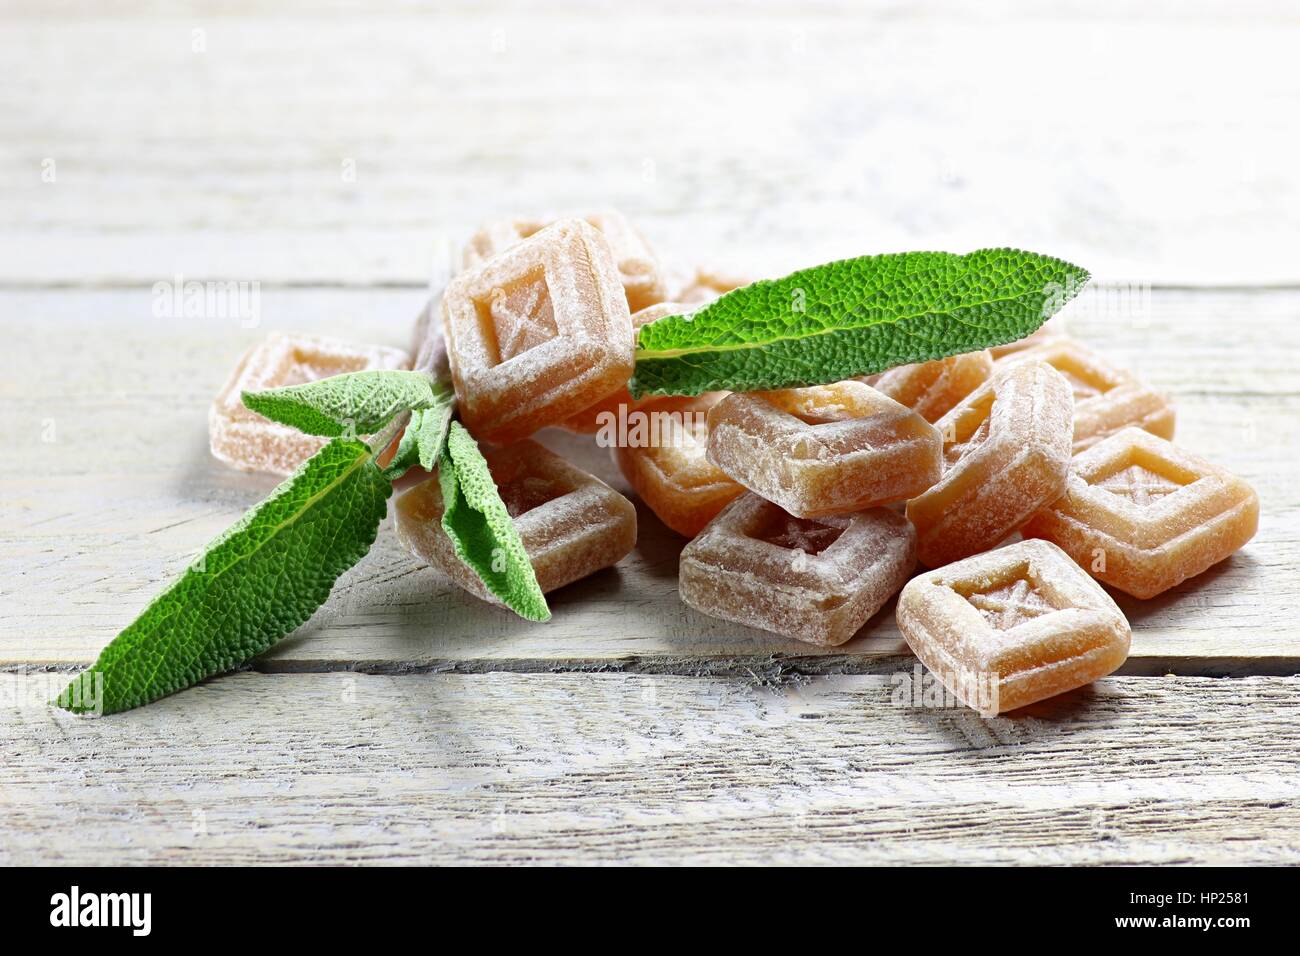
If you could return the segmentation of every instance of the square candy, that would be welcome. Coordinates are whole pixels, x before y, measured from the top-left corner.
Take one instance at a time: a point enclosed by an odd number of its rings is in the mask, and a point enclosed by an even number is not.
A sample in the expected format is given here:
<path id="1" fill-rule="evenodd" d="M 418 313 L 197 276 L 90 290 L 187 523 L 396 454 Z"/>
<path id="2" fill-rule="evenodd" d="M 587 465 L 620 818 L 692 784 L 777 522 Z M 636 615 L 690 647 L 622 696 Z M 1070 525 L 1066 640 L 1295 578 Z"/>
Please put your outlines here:
<path id="1" fill-rule="evenodd" d="M 1003 370 L 961 402 L 935 424 L 944 441 L 945 470 L 941 481 L 907 503 L 907 515 L 917 529 L 920 561 L 935 568 L 996 546 L 1040 509 L 1064 493 L 1069 466 L 1072 428 L 1072 398 L 1069 383 L 1048 364 L 1030 361 Z"/>
<path id="2" fill-rule="evenodd" d="M 1094 577 L 1138 598 L 1150 598 L 1196 575 L 1234 553 L 1252 538 L 1258 527 L 1259 503 L 1256 493 L 1245 481 L 1138 428 L 1129 428 L 1102 441 L 1074 458 L 1065 495 L 1038 513 L 1024 528 L 1025 535 L 1047 539 L 1060 546 Z"/>
<path id="3" fill-rule="evenodd" d="M 908 498 L 924 490 L 939 478 L 941 467 L 941 440 L 938 432 L 918 414 L 860 382 L 849 381 L 823 386 L 729 395 L 709 411 L 708 459 L 739 483 L 797 516 L 806 517 L 855 511 Z"/>
<path id="4" fill-rule="evenodd" d="M 664 300 L 667 296 L 665 273 L 656 256 L 646 241 L 620 212 L 609 210 L 581 217 L 589 224 L 601 232 L 610 247 L 631 312 L 635 312 Z M 509 219 L 490 223 L 481 228 L 467 243 L 463 253 L 463 269 L 473 269 L 545 228 L 548 223 L 540 220 L 524 219 Z"/>
<path id="5" fill-rule="evenodd" d="M 814 519 L 797 518 L 749 492 L 733 501 L 681 552 L 679 589 L 683 601 L 703 613 L 818 645 L 833 646 L 846 642 L 895 594 L 915 568 L 914 530 L 901 515 L 887 507 Z"/>
<path id="6" fill-rule="evenodd" d="M 636 513 L 632 503 L 597 478 L 577 468 L 536 443 L 526 440 L 504 448 L 482 448 L 502 499 L 520 535 L 542 591 L 547 593 L 616 563 L 631 551 L 636 539 Z M 396 500 L 396 522 L 399 538 L 418 557 L 442 571 L 459 586 L 488 602 L 501 603 L 486 589 L 477 574 L 460 560 L 441 525 L 444 504 L 438 479 L 432 479 L 416 485 Z"/>
<path id="7" fill-rule="evenodd" d="M 927 421 L 933 423 L 989 378 L 993 370 L 993 359 L 988 351 L 984 350 L 924 363 L 904 365 L 860 380 L 921 415 Z"/>
<path id="8" fill-rule="evenodd" d="M 596 229 L 578 219 L 556 222 L 483 264 L 453 279 L 443 296 L 442 311 L 447 349 L 461 418 L 477 438 L 496 443 L 510 442 L 583 410 L 625 386 L 633 369 L 633 343 L 630 316 L 608 245 Z"/>
<path id="9" fill-rule="evenodd" d="M 1136 426 L 1164 438 L 1173 438 L 1176 413 L 1168 399 L 1142 383 L 1130 373 L 1113 365 L 1075 340 L 1060 336 L 1018 351 L 998 360 L 997 367 L 1001 369 L 1018 362 L 1034 360 L 1046 362 L 1062 373 L 1070 384 L 1074 395 L 1074 428 L 1073 452 L 1077 453 L 1125 427 Z"/>
<path id="10" fill-rule="evenodd" d="M 897 622 L 905 640 L 925 666 L 964 703 L 989 717 L 1083 686 L 1118 669 L 1127 658 L 1130 644 L 1130 627 L 1115 602 L 1062 551 L 1046 541 L 1028 540 L 969 558 L 916 577 L 903 588 L 897 604 Z"/>
<path id="11" fill-rule="evenodd" d="M 667 397 L 640 402 L 635 412 L 648 416 L 661 416 L 663 421 L 650 431 L 660 440 L 633 445 L 620 443 L 613 450 L 615 459 L 624 476 L 651 510 L 670 528 L 691 539 L 728 504 L 745 490 L 707 459 L 707 411 L 728 393 L 718 392 L 691 398 Z"/>
<path id="12" fill-rule="evenodd" d="M 266 339 L 247 350 L 209 409 L 210 447 L 213 455 L 227 464 L 243 470 L 289 474 L 326 444 L 327 439 L 302 433 L 296 429 L 269 420 L 247 409 L 242 402 L 242 393 L 302 384 L 339 374 L 374 369 L 403 369 L 409 366 L 409 356 L 400 349 L 358 344 L 330 338 L 272 332 Z"/>

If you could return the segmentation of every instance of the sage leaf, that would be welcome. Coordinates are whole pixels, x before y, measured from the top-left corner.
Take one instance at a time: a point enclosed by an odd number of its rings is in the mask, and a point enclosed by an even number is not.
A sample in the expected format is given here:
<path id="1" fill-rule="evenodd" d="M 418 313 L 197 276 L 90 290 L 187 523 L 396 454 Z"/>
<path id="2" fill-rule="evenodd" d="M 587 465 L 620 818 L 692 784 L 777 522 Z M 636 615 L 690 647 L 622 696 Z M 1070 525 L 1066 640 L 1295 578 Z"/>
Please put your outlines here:
<path id="1" fill-rule="evenodd" d="M 477 573 L 491 593 L 522 617 L 531 621 L 544 621 L 550 619 L 550 612 L 521 539 L 500 496 L 488 466 L 472 436 L 459 422 L 452 421 L 438 472 L 444 504 L 441 522 L 461 560 Z"/>
<path id="2" fill-rule="evenodd" d="M 61 693 L 55 703 L 69 710 L 111 713 L 136 707 L 192 685 L 209 676 L 229 670 L 259 654 L 304 623 L 328 597 L 337 578 L 367 554 L 386 511 L 391 486 L 374 463 L 372 450 L 363 442 L 335 438 L 208 546 L 204 553 L 103 650 L 96 662 Z"/>
<path id="3" fill-rule="evenodd" d="M 965 255 L 937 252 L 902 253 L 853 258 L 806 269 L 777 280 L 761 281 L 726 294 L 693 312 L 662 318 L 639 329 L 635 371 L 629 387 L 634 398 L 649 394 L 692 395 L 714 390 L 748 391 L 823 384 L 1014 341 L 1029 335 L 1073 297 L 1089 278 L 1087 271 L 1053 257 L 1010 249 L 985 249 Z"/>

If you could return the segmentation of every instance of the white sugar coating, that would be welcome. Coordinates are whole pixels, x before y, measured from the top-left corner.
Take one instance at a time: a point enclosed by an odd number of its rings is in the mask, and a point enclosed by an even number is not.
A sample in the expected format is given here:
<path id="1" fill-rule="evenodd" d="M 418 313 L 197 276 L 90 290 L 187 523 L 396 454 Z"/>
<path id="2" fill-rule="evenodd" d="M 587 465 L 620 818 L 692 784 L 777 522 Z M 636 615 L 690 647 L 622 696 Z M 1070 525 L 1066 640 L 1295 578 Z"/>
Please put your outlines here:
<path id="1" fill-rule="evenodd" d="M 1096 578 L 1139 598 L 1150 598 L 1202 572 L 1239 549 L 1252 538 L 1258 528 L 1259 498 L 1245 481 L 1135 426 L 1114 434 L 1074 457 L 1065 494 L 1038 512 L 1024 527 L 1024 534 L 1049 540 L 1060 546 Z"/>
<path id="2" fill-rule="evenodd" d="M 996 546 L 1037 511 L 1064 493 L 1069 466 L 1073 424 L 1073 401 L 1070 386 L 1061 374 L 1045 362 L 1029 361 L 1004 369 L 961 402 L 935 424 L 945 443 L 943 479 L 907 503 L 907 516 L 917 528 L 919 559 L 928 567 L 937 567 Z"/>
<path id="3" fill-rule="evenodd" d="M 242 470 L 289 474 L 324 445 L 328 439 L 306 435 L 296 429 L 270 421 L 246 408 L 242 402 L 242 393 L 301 384 L 339 374 L 370 369 L 403 369 L 409 367 L 409 354 L 399 349 L 361 344 L 331 338 L 271 332 L 266 339 L 247 350 L 209 409 L 210 448 L 215 458 Z"/>
<path id="4" fill-rule="evenodd" d="M 595 477 L 575 467 L 534 442 L 525 440 L 504 448 L 483 448 L 483 453 L 520 537 L 543 592 L 549 592 L 616 563 L 633 548 L 636 538 L 636 512 L 631 502 Z M 501 603 L 486 588 L 477 574 L 460 560 L 441 525 L 444 503 L 437 478 L 419 484 L 397 498 L 396 523 L 400 540 L 418 557 L 439 569 L 461 587 L 486 601 Z"/>
<path id="5" fill-rule="evenodd" d="M 929 422 L 935 422 L 988 378 L 993 373 L 993 359 L 987 349 L 924 363 L 904 365 L 860 380 L 918 413 Z"/>
<path id="6" fill-rule="evenodd" d="M 605 210 L 578 217 L 600 231 L 609 245 L 630 310 L 635 312 L 665 300 L 667 296 L 667 285 L 664 270 L 653 250 L 645 239 L 619 211 Z M 552 218 L 517 218 L 486 223 L 465 245 L 462 260 L 464 270 L 474 269 L 540 231 L 548 225 L 563 220 Z"/>
<path id="7" fill-rule="evenodd" d="M 478 438 L 494 442 L 510 442 L 579 412 L 625 386 L 634 367 L 631 318 L 608 243 L 597 230 L 582 220 L 566 220 L 551 225 L 450 282 L 442 300 L 444 334 L 462 421 Z"/>
<path id="8" fill-rule="evenodd" d="M 729 395 L 709 411 L 708 459 L 737 482 L 795 515 L 806 517 L 855 511 L 915 496 L 940 478 L 942 441 L 938 432 L 921 416 L 861 382 L 849 381 L 824 386 Z"/>
<path id="9" fill-rule="evenodd" d="M 897 623 L 908 644 L 930 671 L 964 702 L 987 715 L 1008 711 L 1084 685 L 1114 671 L 1126 660 L 1130 644 L 1130 627 L 1114 601 L 1060 549 L 1044 541 L 1028 540 L 971 557 L 916 577 L 903 588 L 897 604 Z"/>
<path id="10" fill-rule="evenodd" d="M 1174 437 L 1175 411 L 1169 399 L 1141 382 L 1131 373 L 1114 365 L 1095 352 L 1075 340 L 1062 336 L 1049 338 L 1000 358 L 995 365 L 999 370 L 1024 361 L 1042 361 L 1056 368 L 1070 383 L 1074 398 L 1074 433 L 1073 450 L 1076 454 L 1126 427 L 1135 426 L 1167 439 Z"/>
<path id="11" fill-rule="evenodd" d="M 796 518 L 755 494 L 745 493 L 723 509 L 682 552 L 679 568 L 680 595 L 687 604 L 707 614 L 818 645 L 835 646 L 848 640 L 901 588 L 915 567 L 915 531 L 898 512 L 885 508 L 811 519 Z"/>

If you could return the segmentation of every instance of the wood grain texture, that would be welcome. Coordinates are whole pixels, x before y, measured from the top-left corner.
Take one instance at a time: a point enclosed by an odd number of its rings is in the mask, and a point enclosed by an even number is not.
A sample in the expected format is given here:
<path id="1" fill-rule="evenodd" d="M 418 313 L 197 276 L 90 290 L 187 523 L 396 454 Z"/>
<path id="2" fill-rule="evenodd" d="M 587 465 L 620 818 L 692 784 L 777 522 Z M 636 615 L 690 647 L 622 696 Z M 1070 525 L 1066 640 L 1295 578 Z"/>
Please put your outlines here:
<path id="1" fill-rule="evenodd" d="M 206 449 L 206 408 L 240 351 L 270 328 L 312 331 L 401 346 L 424 294 L 415 290 L 269 290 L 261 293 L 259 329 L 215 319 L 156 319 L 149 291 L 94 291 L 0 293 L 0 334 L 15 347 L 3 355 L 0 438 L 11 452 L 0 464 L 1 666 L 87 663 L 205 544 L 274 485 L 274 478 L 237 473 L 212 460 Z M 1174 395 L 1179 408 L 1178 441 L 1253 482 L 1264 501 L 1261 533 L 1248 548 L 1203 576 L 1149 602 L 1118 597 L 1134 626 L 1132 672 L 1293 673 L 1300 668 L 1300 649 L 1293 615 L 1295 583 L 1300 567 L 1300 491 L 1293 480 L 1300 400 L 1290 362 L 1300 346 L 1300 293 L 1152 291 L 1118 312 L 1114 296 L 1101 289 L 1065 312 L 1068 330 Z M 621 666 L 686 672 L 764 666 L 776 654 L 784 666 L 805 670 L 868 668 L 865 658 L 906 654 L 888 605 L 848 646 L 821 650 L 708 618 L 683 606 L 676 596 L 676 556 L 683 542 L 641 507 L 639 547 L 618 567 L 556 593 L 551 624 L 531 625 L 462 593 L 406 553 L 386 527 L 370 557 L 342 580 L 325 609 L 257 664 L 272 669 L 366 668 L 380 670 Z M 558 451 L 626 491 L 606 452 L 589 441 L 553 431 L 544 437 Z"/>
<path id="2" fill-rule="evenodd" d="M 1113 678 L 1010 717 L 985 720 L 968 711 L 901 706 L 892 675 L 816 678 L 769 689 L 734 680 L 608 675 L 242 675 L 211 682 L 141 710 L 102 719 L 72 718 L 39 703 L 49 684 L 42 676 L 0 675 L 0 694 L 20 705 L 2 710 L 6 779 L 0 794 L 0 863 L 570 863 L 575 862 L 696 863 L 1300 863 L 1300 679 Z"/>
<path id="3" fill-rule="evenodd" d="M 1017 244 L 1085 263 L 1099 276 L 1187 282 L 1300 282 L 1293 239 L 1300 230 L 1300 185 L 1292 161 L 1300 120 L 1300 74 L 1290 66 L 1300 27 L 1287 2 L 1196 3 L 1153 12 L 1120 2 L 978 6 L 949 2 L 677 3 L 662 4 L 390 3 L 305 4 L 155 4 L 16 4 L 0 35 L 8 80 L 0 91 L 0 279 L 11 284 L 151 282 L 174 275 L 326 283 L 423 282 L 439 237 L 463 238 L 487 217 L 609 204 L 627 210 L 672 253 L 770 273 L 864 252 Z"/>

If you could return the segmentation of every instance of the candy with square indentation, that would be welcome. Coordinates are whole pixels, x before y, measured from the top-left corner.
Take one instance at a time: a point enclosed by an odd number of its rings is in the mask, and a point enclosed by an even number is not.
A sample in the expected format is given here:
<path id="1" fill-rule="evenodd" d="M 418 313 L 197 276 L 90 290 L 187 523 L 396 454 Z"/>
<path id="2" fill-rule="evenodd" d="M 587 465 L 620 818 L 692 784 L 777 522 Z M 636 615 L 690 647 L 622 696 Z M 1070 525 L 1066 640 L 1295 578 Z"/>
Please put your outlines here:
<path id="1" fill-rule="evenodd" d="M 923 564 L 934 568 L 996 546 L 1037 511 L 1063 494 L 1069 467 L 1072 426 L 1072 398 L 1070 386 L 1059 372 L 1045 363 L 1030 361 L 1002 370 L 934 424 L 943 437 L 944 475 L 939 482 L 908 502 L 907 515 L 918 531 L 918 554 Z"/>
<path id="2" fill-rule="evenodd" d="M 1113 365 L 1092 350 L 1069 338 L 1059 337 L 1019 351 L 998 360 L 997 367 L 1001 369 L 1018 362 L 1033 360 L 1046 362 L 1062 373 L 1070 384 L 1074 395 L 1074 433 L 1073 450 L 1076 454 L 1123 428 L 1136 426 L 1164 438 L 1173 438 L 1176 413 L 1168 399 L 1141 382 L 1129 372 Z"/>
<path id="3" fill-rule="evenodd" d="M 831 646 L 846 642 L 897 592 L 915 568 L 915 534 L 910 524 L 894 510 L 881 508 L 811 519 L 795 517 L 754 494 L 747 492 L 728 505 L 681 553 L 679 581 L 681 597 L 687 604 L 709 615 L 812 643 Z"/>
<path id="4" fill-rule="evenodd" d="M 631 502 L 595 477 L 575 467 L 533 441 L 526 440 L 501 448 L 483 447 L 483 453 L 503 502 L 512 518 L 543 592 L 549 592 L 616 563 L 633 548 L 636 538 L 636 513 Z M 485 600 L 500 603 L 486 588 L 477 574 L 460 560 L 441 525 L 444 503 L 438 479 L 422 482 L 400 496 L 396 504 L 396 522 L 399 538 L 416 556 L 441 570 L 462 588 Z"/>
<path id="5" fill-rule="evenodd" d="M 861 379 L 882 393 L 915 411 L 932 424 L 990 377 L 993 369 L 993 361 L 989 351 L 983 350 L 924 363 L 904 365 Z"/>
<path id="6" fill-rule="evenodd" d="M 693 537 L 744 489 L 707 459 L 707 411 L 727 394 L 719 391 L 692 398 L 670 397 L 643 401 L 628 417 L 642 415 L 643 430 L 639 433 L 630 429 L 612 449 L 620 470 L 650 509 L 670 528 L 687 537 Z"/>
<path id="7" fill-rule="evenodd" d="M 823 386 L 729 395 L 709 412 L 708 459 L 736 481 L 801 518 L 855 511 L 915 496 L 940 478 L 942 442 L 936 429 L 916 413 L 859 381 L 847 381 Z"/>
<path id="8" fill-rule="evenodd" d="M 897 603 L 897 623 L 907 643 L 934 676 L 966 704 L 989 717 L 1083 686 L 1116 670 L 1127 658 L 1131 628 L 1114 601 L 1059 548 L 1045 541 L 1029 540 L 980 554 L 918 576 L 905 586 Z"/>
<path id="9" fill-rule="evenodd" d="M 609 396 L 560 423 L 559 427 L 582 434 L 593 434 L 600 430 L 603 424 L 611 419 L 606 414 L 616 419 L 621 414 L 629 414 L 654 399 L 650 397 L 634 400 L 625 385 Z M 631 316 L 634 342 L 638 330 L 644 325 L 665 317 L 689 311 L 687 307 L 675 302 L 666 302 L 653 305 L 639 311 Z"/>
<path id="10" fill-rule="evenodd" d="M 1074 457 L 1065 495 L 1039 512 L 1023 529 L 1025 535 L 1044 538 L 1060 546 L 1094 577 L 1139 598 L 1150 598 L 1209 568 L 1245 545 L 1257 531 L 1259 507 L 1257 494 L 1245 481 L 1140 429 L 1130 428 L 1110 437 Z"/>
<path id="11" fill-rule="evenodd" d="M 331 338 L 273 332 L 266 339 L 247 350 L 209 409 L 210 448 L 214 456 L 230 465 L 245 470 L 288 474 L 323 447 L 327 439 L 305 434 L 294 428 L 271 421 L 243 406 L 242 393 L 297 385 L 344 373 L 375 369 L 405 369 L 409 363 L 409 355 L 400 349 L 353 343 Z"/>
<path id="12" fill-rule="evenodd" d="M 608 244 L 597 230 L 579 219 L 554 223 L 474 269 L 454 278 L 443 295 L 443 325 L 461 420 L 480 439 L 502 444 L 573 415 L 625 386 L 633 369 L 633 343 L 630 315 Z"/>
<path id="13" fill-rule="evenodd" d="M 635 312 L 666 299 L 665 273 L 657 257 L 644 238 L 620 212 L 608 210 L 581 217 L 588 223 L 601 232 L 610 248 L 630 310 Z M 463 269 L 473 269 L 545 228 L 548 223 L 538 220 L 517 218 L 492 222 L 484 225 L 467 243 L 462 256 Z"/>

